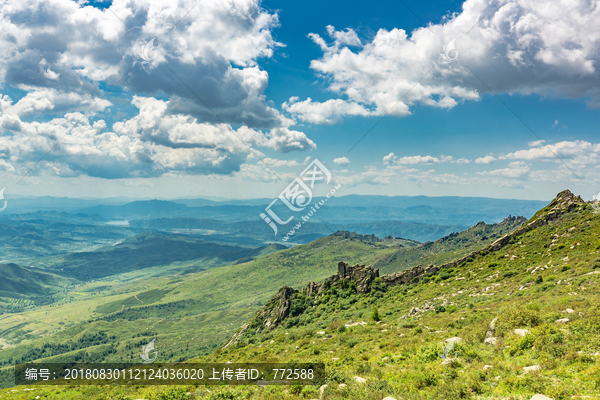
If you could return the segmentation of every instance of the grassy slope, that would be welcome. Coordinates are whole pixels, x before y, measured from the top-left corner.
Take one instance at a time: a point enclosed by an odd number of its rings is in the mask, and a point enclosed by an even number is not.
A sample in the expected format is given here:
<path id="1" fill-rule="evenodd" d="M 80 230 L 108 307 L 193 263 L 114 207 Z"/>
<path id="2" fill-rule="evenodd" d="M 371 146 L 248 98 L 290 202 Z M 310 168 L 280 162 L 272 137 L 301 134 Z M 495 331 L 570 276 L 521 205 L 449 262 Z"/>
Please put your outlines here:
<path id="1" fill-rule="evenodd" d="M 255 338 L 253 344 L 248 343 L 203 357 L 197 361 L 291 361 L 320 360 L 327 364 L 329 380 L 323 399 L 380 399 L 388 395 L 405 400 L 430 399 L 489 398 L 528 399 L 535 393 L 542 393 L 556 400 L 582 396 L 596 399 L 600 388 L 598 356 L 593 355 L 600 350 L 600 311 L 597 304 L 599 279 L 600 219 L 587 205 L 584 210 L 574 211 L 549 224 L 528 232 L 500 250 L 475 259 L 460 268 L 448 270 L 426 283 L 395 286 L 363 296 L 354 295 L 331 299 L 303 318 L 305 325 L 292 327 L 281 326 L 269 335 Z M 83 395 L 87 398 L 110 398 L 122 395 L 131 398 L 160 399 L 171 391 L 175 399 L 191 397 L 175 397 L 175 388 L 81 388 L 63 389 L 43 388 L 35 392 L 59 399 L 73 399 Z M 319 398 L 317 387 L 294 388 L 276 387 L 272 388 L 212 388 L 207 399 L 228 398 L 280 399 Z M 463 343 L 455 347 L 459 359 L 448 365 L 441 365 L 442 340 L 455 336 L 463 338 Z M 499 317 L 495 334 L 501 339 L 496 347 L 482 344 L 490 320 Z M 403 318 L 412 307 L 435 307 L 445 305 L 445 311 L 420 313 L 416 316 Z M 339 328 L 350 320 L 368 322 L 366 327 Z M 530 328 L 531 334 L 523 338 L 512 333 L 514 328 Z M 523 367 L 540 364 L 542 371 L 524 374 Z M 376 323 L 370 317 L 376 307 L 383 321 Z M 326 330 L 333 338 L 326 340 L 316 331 Z M 368 379 L 366 384 L 355 383 L 354 375 Z M 20 398 L 18 394 L 9 394 L 4 390 L 3 399 Z M 571 320 L 565 324 L 555 324 L 556 320 L 565 316 Z M 203 389 L 183 388 L 184 392 L 202 393 Z M 483 365 L 491 365 L 492 369 L 484 373 Z M 568 307 L 576 311 L 571 314 L 564 313 Z M 337 387 L 346 382 L 347 388 Z"/>

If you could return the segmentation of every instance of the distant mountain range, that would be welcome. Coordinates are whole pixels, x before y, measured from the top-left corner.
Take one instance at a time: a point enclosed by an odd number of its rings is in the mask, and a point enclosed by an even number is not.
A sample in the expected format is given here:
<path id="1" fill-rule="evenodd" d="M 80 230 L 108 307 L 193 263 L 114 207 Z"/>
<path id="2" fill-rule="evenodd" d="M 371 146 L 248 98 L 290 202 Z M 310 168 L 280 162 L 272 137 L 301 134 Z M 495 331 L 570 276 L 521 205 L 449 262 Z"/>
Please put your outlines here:
<path id="1" fill-rule="evenodd" d="M 501 222 L 507 215 L 522 215 L 528 218 L 537 210 L 545 205 L 545 201 L 499 199 L 476 197 L 379 196 L 349 195 L 330 198 L 326 207 L 320 210 L 319 218 L 328 223 L 357 223 L 387 220 L 410 221 L 438 225 L 452 225 L 471 226 L 481 221 L 488 223 Z M 92 215 L 96 214 L 109 219 L 175 218 L 186 217 L 227 221 L 253 221 L 258 219 L 260 214 L 273 199 L 258 199 L 217 201 L 205 199 L 155 200 L 130 201 L 126 198 L 96 199 L 81 199 L 46 197 L 34 198 L 16 198 L 12 200 L 7 196 L 9 207 L 3 214 L 25 213 L 42 210 L 51 210 Z M 287 208 L 278 203 L 273 209 L 282 217 L 290 215 Z M 315 198 L 313 203 L 321 199 Z"/>

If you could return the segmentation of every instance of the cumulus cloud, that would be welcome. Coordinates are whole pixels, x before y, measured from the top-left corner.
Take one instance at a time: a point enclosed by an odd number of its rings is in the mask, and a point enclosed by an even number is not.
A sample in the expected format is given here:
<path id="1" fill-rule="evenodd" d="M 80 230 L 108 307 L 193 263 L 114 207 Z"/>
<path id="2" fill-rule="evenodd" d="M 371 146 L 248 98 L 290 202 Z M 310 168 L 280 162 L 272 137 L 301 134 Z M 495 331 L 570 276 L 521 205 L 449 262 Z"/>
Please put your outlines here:
<path id="1" fill-rule="evenodd" d="M 323 50 L 323 57 L 311 62 L 311 68 L 327 80 L 329 90 L 354 107 L 358 106 L 371 115 L 409 115 L 411 106 L 421 103 L 432 107 L 451 108 L 463 101 L 475 100 L 488 91 L 466 66 L 475 71 L 495 93 L 539 94 L 545 96 L 562 96 L 570 98 L 589 98 L 590 107 L 600 107 L 600 76 L 597 71 L 600 60 L 600 52 L 596 51 L 600 43 L 600 7 L 597 2 L 548 3 L 543 0 L 505 0 L 485 14 L 492 5 L 492 0 L 466 0 L 461 12 L 451 15 L 441 23 L 419 28 L 409 34 L 401 29 L 380 29 L 369 43 L 361 43 L 350 28 L 340 32 L 328 26 L 329 41 L 314 32 L 308 36 Z M 332 113 L 338 111 L 341 117 L 347 109 L 330 107 L 326 118 L 314 118 L 315 103 L 311 102 L 311 108 L 298 107 L 295 111 L 301 119 L 315 123 L 329 123 L 336 120 Z M 449 65 L 442 65 L 439 53 L 444 45 L 454 39 L 460 56 L 457 61 Z M 360 44 L 358 49 L 349 48 Z"/>
<path id="2" fill-rule="evenodd" d="M 582 140 L 575 141 L 564 141 L 554 144 L 546 144 L 542 141 L 538 142 L 531 149 L 520 150 L 506 155 L 505 158 L 517 160 L 540 161 L 551 161 L 560 162 L 559 159 L 566 160 L 573 164 L 597 164 L 600 160 L 600 143 L 595 144 Z"/>
<path id="3" fill-rule="evenodd" d="M 428 164 L 451 163 L 456 163 L 461 165 L 468 164 L 469 160 L 462 158 L 458 160 L 454 160 L 454 156 L 449 156 L 441 155 L 438 157 L 434 157 L 429 155 L 425 156 L 415 155 L 417 156 L 412 156 L 398 157 L 393 153 L 387 154 L 389 155 L 383 157 L 383 165 L 409 165 Z"/>
<path id="4" fill-rule="evenodd" d="M 341 158 L 336 158 L 332 161 L 336 164 L 343 166 L 349 165 L 350 164 L 350 160 L 346 157 L 339 157 Z"/>
<path id="5" fill-rule="evenodd" d="M 310 97 L 303 101 L 298 101 L 298 97 L 291 97 L 289 101 L 282 104 L 282 109 L 303 121 L 315 124 L 333 124 L 339 122 L 343 116 L 369 116 L 370 112 L 360 105 L 353 102 L 340 99 L 331 99 L 321 103 L 312 101 Z"/>
<path id="6" fill-rule="evenodd" d="M 46 157 L 45 166 L 60 176 L 88 175 L 109 178 L 157 176 L 172 172 L 199 174 L 231 174 L 263 147 L 280 152 L 315 149 L 317 145 L 302 132 L 292 129 L 294 122 L 271 106 L 264 93 L 268 83 L 268 74 L 258 66 L 259 59 L 273 55 L 275 49 L 284 46 L 273 39 L 271 32 L 279 24 L 277 14 L 261 8 L 259 0 L 205 1 L 115 0 L 105 10 L 67 0 L 49 0 L 45 2 L 9 0 L 3 4 L 0 25 L 0 43 L 4 50 L 0 57 L 0 80 L 4 85 L 26 91 L 15 103 L 10 97 L 0 95 L 0 128 L 11 133 L 0 136 L 0 155 L 11 165 L 35 163 L 64 136 L 62 142 Z M 97 112 L 114 111 L 115 103 L 123 106 L 123 98 L 103 99 L 110 85 L 115 85 L 139 112 L 117 110 L 118 121 L 111 128 L 102 120 L 92 120 Z M 141 64 L 140 54 L 149 40 L 155 40 L 154 62 Z M 339 43 L 351 44 L 352 36 L 342 35 Z M 82 113 L 93 106 L 95 111 L 85 117 Z M 40 115 L 45 122 L 30 122 Z"/>
<path id="7" fill-rule="evenodd" d="M 268 74 L 258 66 L 258 59 L 272 56 L 275 49 L 283 45 L 272 39 L 271 30 L 279 25 L 278 16 L 261 8 L 259 0 L 203 1 L 198 4 L 191 0 L 176 2 L 165 0 L 115 0 L 104 10 L 67 0 L 50 0 L 43 2 L 32 0 L 7 0 L 2 9 L 3 16 L 0 28 L 0 43 L 4 51 L 0 58 L 0 78 L 3 83 L 29 91 L 23 104 L 14 106 L 26 112 L 69 109 L 75 111 L 101 97 L 103 93 L 98 82 L 115 83 L 136 94 L 170 96 L 169 112 L 173 114 L 188 113 L 202 122 L 243 124 L 249 127 L 269 129 L 286 126 L 280 113 L 269 105 L 264 93 L 268 83 Z M 146 43 L 154 38 L 156 57 L 152 63 L 142 65 L 139 54 Z"/>
<path id="8" fill-rule="evenodd" d="M 199 174 L 229 174 L 240 170 L 240 166 L 261 153 L 254 148 L 270 148 L 284 152 L 316 148 L 315 144 L 302 133 L 284 128 L 275 128 L 266 133 L 243 126 L 235 130 L 228 124 L 212 124 L 198 121 L 188 115 L 167 113 L 169 102 L 149 97 L 134 96 L 131 103 L 140 110 L 136 115 L 123 121 L 114 123 L 111 132 L 103 120 L 93 121 L 80 113 L 67 113 L 63 118 L 55 118 L 47 122 L 22 122 L 16 114 L 3 114 L 0 118 L 2 124 L 19 124 L 19 135 L 0 135 L 0 158 L 13 165 L 29 165 L 41 159 L 49 149 L 58 143 L 53 151 L 47 154 L 43 162 L 45 168 L 60 176 L 77 176 L 81 174 L 110 179 L 159 176 L 170 173 Z M 4 105 L 10 107 L 10 103 L 5 100 Z"/>
<path id="9" fill-rule="evenodd" d="M 478 172 L 478 174 L 486 176 L 493 176 L 506 178 L 510 178 L 514 179 L 523 178 L 529 173 L 530 169 L 528 165 L 525 162 L 521 161 L 519 162 L 511 162 L 507 168 L 494 170 L 492 171 Z"/>
<path id="10" fill-rule="evenodd" d="M 497 160 L 494 156 L 488 155 L 484 157 L 477 158 L 474 162 L 478 164 L 492 164 Z"/>

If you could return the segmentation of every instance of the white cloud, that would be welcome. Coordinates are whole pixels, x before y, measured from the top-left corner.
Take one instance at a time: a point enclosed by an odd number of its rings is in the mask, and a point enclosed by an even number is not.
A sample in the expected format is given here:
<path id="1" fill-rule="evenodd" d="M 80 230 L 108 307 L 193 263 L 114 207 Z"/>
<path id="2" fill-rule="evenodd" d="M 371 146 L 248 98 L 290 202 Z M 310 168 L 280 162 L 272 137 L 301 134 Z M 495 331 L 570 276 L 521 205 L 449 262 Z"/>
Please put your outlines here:
<path id="1" fill-rule="evenodd" d="M 484 157 L 477 158 L 474 162 L 478 164 L 493 164 L 497 159 L 494 157 L 490 155 L 488 155 Z"/>
<path id="2" fill-rule="evenodd" d="M 370 113 L 364 107 L 353 102 L 340 99 L 331 99 L 321 103 L 312 101 L 310 97 L 303 101 L 298 102 L 296 97 L 291 97 L 289 101 L 282 104 L 283 109 L 303 121 L 315 124 L 333 124 L 340 121 L 341 117 L 346 116 L 368 116 Z"/>
<path id="3" fill-rule="evenodd" d="M 103 93 L 99 81 L 111 85 L 116 83 L 134 93 L 145 95 L 165 94 L 170 97 L 169 113 L 192 115 L 202 122 L 217 124 L 222 122 L 262 129 L 270 129 L 287 126 L 278 111 L 269 105 L 264 93 L 268 83 L 268 73 L 258 67 L 258 59 L 271 56 L 281 44 L 273 39 L 271 32 L 279 23 L 277 14 L 262 9 L 259 0 L 235 0 L 224 2 L 217 0 L 186 0 L 175 2 L 167 0 L 115 0 L 104 10 L 68 0 L 8 0 L 3 4 L 0 28 L 0 44 L 4 51 L 0 58 L 0 82 L 29 92 L 15 107 L 18 114 L 47 111 L 57 112 L 80 111 L 100 98 Z M 146 43 L 154 37 L 156 59 L 150 64 L 141 64 L 139 54 Z M 104 100 L 99 109 L 110 104 Z M 205 107 L 210 107 L 219 117 Z"/>
<path id="4" fill-rule="evenodd" d="M 470 160 L 469 160 L 465 158 L 461 158 L 457 160 L 456 159 L 456 163 L 459 165 L 465 165 L 470 163 Z"/>
<path id="5" fill-rule="evenodd" d="M 535 147 L 525 150 L 520 150 L 506 155 L 506 159 L 526 160 L 551 161 L 560 162 L 558 158 L 569 161 L 569 163 L 578 164 L 597 164 L 600 160 L 600 144 L 595 144 L 581 140 L 575 141 L 564 141 L 554 144 L 548 144 L 543 146 Z"/>
<path id="6" fill-rule="evenodd" d="M 515 179 L 523 178 L 529 173 L 530 169 L 528 165 L 524 162 L 513 162 L 509 164 L 508 168 L 494 170 L 492 171 L 478 172 L 479 175 L 487 176 L 491 176 Z"/>
<path id="7" fill-rule="evenodd" d="M 547 142 L 544 140 L 538 140 L 536 141 L 532 141 L 528 143 L 528 146 L 531 147 L 538 147 L 543 145 Z"/>
<path id="8" fill-rule="evenodd" d="M 415 155 L 417 156 L 410 156 L 400 157 L 400 158 L 393 153 L 391 153 L 383 157 L 383 165 L 410 165 L 429 164 L 448 163 L 452 163 L 467 164 L 469 161 L 463 158 L 459 160 L 454 160 L 454 157 L 441 155 L 438 157 L 434 157 L 429 155 L 425 156 Z"/>
<path id="9" fill-rule="evenodd" d="M 341 158 L 336 158 L 332 161 L 336 164 L 343 166 L 349 165 L 350 164 L 350 160 L 346 157 L 339 157 Z"/>
<path id="10" fill-rule="evenodd" d="M 212 124 L 198 121 L 187 115 L 167 114 L 168 102 L 150 97 L 133 96 L 132 104 L 139 109 L 138 114 L 124 121 L 114 123 L 112 131 L 106 131 L 107 125 L 103 120 L 92 121 L 80 113 L 68 113 L 62 118 L 55 118 L 47 122 L 23 122 L 14 114 L 1 114 L 0 124 L 19 124 L 19 135 L 0 135 L 0 156 L 12 165 L 20 165 L 23 170 L 46 156 L 41 166 L 57 175 L 70 176 L 86 175 L 111 179 L 138 177 L 153 177 L 171 173 L 192 174 L 230 174 L 239 170 L 242 164 L 259 152 L 256 148 L 271 148 L 283 152 L 316 148 L 315 144 L 302 133 L 284 128 L 275 128 L 266 133 L 243 126 L 235 130 L 228 124 Z M 2 96 L 4 106 L 10 107 L 10 102 Z M 45 153 L 56 145 L 51 153 Z"/>
<path id="11" fill-rule="evenodd" d="M 344 44 L 358 45 L 358 38 L 342 41 L 341 37 L 356 37 L 351 28 L 341 32 L 328 27 L 328 34 L 333 44 L 314 32 L 308 36 L 323 50 L 323 57 L 311 62 L 311 68 L 325 78 L 330 91 L 337 94 L 344 102 L 362 107 L 362 112 L 377 115 L 390 114 L 400 116 L 410 115 L 410 107 L 418 103 L 441 108 L 452 108 L 461 101 L 478 99 L 481 91 L 487 91 L 465 66 L 469 66 L 496 93 L 510 93 L 556 95 L 572 98 L 591 98 L 588 104 L 592 107 L 600 107 L 600 76 L 597 71 L 600 60 L 600 53 L 597 49 L 600 44 L 600 9 L 595 2 L 582 1 L 549 3 L 543 0 L 507 0 L 495 7 L 489 0 L 466 0 L 462 12 L 451 15 L 441 23 L 416 29 L 410 35 L 402 29 L 380 29 L 371 40 L 355 51 Z M 315 103 L 311 102 L 311 109 L 296 109 L 300 119 L 315 123 L 330 123 L 336 120 L 334 112 L 342 116 L 346 109 L 329 107 L 326 118 L 314 118 Z M 440 53 L 443 45 L 455 38 L 460 59 L 449 65 L 440 64 Z M 485 14 L 490 7 L 492 11 Z M 430 73 L 424 76 L 435 65 Z"/>

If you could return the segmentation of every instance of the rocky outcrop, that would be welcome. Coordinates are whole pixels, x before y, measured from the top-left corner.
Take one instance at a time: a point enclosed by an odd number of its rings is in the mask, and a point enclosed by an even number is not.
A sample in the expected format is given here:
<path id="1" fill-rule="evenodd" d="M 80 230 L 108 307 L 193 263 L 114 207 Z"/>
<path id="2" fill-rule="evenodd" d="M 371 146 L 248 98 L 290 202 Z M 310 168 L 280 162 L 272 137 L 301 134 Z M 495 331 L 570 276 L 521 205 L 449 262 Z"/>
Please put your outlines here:
<path id="1" fill-rule="evenodd" d="M 248 329 L 254 329 L 257 331 L 268 331 L 273 329 L 276 327 L 289 315 L 291 307 L 291 301 L 293 294 L 299 291 L 287 286 L 283 286 L 278 292 L 253 318 L 235 333 L 225 347 L 226 347 L 238 341 Z"/>
<path id="2" fill-rule="evenodd" d="M 306 287 L 299 291 L 290 287 L 284 286 L 278 292 L 250 321 L 237 331 L 226 345 L 226 347 L 239 341 L 247 331 L 262 332 L 267 332 L 272 330 L 281 324 L 291 313 L 293 296 L 299 292 L 315 300 L 328 289 L 343 279 L 353 282 L 356 288 L 356 292 L 360 294 L 368 293 L 374 280 L 379 277 L 379 270 L 365 265 L 360 265 L 350 266 L 342 261 L 338 265 L 338 273 L 331 276 L 321 283 L 309 282 Z"/>

